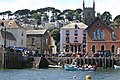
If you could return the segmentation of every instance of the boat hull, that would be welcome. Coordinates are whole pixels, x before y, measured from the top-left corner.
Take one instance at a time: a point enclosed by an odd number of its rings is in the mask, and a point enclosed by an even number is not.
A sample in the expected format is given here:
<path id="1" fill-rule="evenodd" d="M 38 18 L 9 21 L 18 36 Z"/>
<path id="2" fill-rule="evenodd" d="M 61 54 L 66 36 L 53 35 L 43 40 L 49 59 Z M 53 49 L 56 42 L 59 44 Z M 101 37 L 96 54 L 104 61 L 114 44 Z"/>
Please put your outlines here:
<path id="1" fill-rule="evenodd" d="M 62 66 L 54 65 L 48 65 L 48 68 L 62 68 Z"/>
<path id="2" fill-rule="evenodd" d="M 80 67 L 78 68 L 71 65 L 64 65 L 64 69 L 68 71 L 80 71 L 78 70 L 85 71 L 96 71 L 96 68 L 86 68 Z"/>
<path id="3" fill-rule="evenodd" d="M 114 65 L 114 69 L 120 69 L 120 66 L 116 65 Z"/>
<path id="4" fill-rule="evenodd" d="M 79 68 L 71 66 L 72 65 L 64 65 L 64 69 L 68 71 L 78 71 L 79 69 Z"/>

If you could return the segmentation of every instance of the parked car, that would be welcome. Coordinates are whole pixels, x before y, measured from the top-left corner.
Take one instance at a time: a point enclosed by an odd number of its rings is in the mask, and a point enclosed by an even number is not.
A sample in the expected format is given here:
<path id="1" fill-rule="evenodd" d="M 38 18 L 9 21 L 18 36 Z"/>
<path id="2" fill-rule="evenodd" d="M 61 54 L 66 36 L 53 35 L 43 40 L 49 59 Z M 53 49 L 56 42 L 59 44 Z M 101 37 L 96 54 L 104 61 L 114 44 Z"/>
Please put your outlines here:
<path id="1" fill-rule="evenodd" d="M 98 56 L 105 57 L 110 57 L 111 55 L 111 54 L 110 50 L 99 50 L 101 51 L 97 51 L 94 55 L 94 57 L 100 57 Z"/>

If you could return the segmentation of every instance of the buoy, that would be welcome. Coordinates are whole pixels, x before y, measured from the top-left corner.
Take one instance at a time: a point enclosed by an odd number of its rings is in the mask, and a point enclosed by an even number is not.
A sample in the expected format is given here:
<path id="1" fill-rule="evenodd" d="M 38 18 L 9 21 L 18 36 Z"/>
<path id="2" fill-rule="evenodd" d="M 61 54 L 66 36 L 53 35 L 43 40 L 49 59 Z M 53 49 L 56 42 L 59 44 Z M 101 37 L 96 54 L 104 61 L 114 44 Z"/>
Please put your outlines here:
<path id="1" fill-rule="evenodd" d="M 76 78 L 76 76 L 73 76 L 73 78 Z"/>
<path id="2" fill-rule="evenodd" d="M 86 80 L 91 80 L 92 76 L 91 78 L 91 75 L 86 75 L 86 78 L 85 76 Z"/>

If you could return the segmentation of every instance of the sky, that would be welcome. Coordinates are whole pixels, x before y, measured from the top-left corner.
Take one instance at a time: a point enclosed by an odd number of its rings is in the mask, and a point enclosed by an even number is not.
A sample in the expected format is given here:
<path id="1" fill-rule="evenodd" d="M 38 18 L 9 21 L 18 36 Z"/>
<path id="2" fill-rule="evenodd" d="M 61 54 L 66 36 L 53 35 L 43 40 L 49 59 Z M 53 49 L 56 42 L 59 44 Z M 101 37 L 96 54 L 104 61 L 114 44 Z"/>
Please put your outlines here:
<path id="1" fill-rule="evenodd" d="M 83 9 L 83 0 L 0 0 L 0 12 L 3 12 L 9 10 L 13 12 L 18 11 L 16 10 L 27 9 L 34 10 L 47 7 L 53 7 L 62 11 L 66 9 L 71 9 L 75 10 L 75 9 L 79 8 Z M 95 10 L 97 14 L 99 12 L 101 14 L 106 11 L 109 11 L 111 13 L 112 17 L 113 18 L 118 15 L 120 15 L 120 9 L 119 4 L 120 6 L 120 0 L 95 0 Z M 84 0 L 85 2 L 85 6 L 88 7 L 93 7 L 93 0 Z"/>

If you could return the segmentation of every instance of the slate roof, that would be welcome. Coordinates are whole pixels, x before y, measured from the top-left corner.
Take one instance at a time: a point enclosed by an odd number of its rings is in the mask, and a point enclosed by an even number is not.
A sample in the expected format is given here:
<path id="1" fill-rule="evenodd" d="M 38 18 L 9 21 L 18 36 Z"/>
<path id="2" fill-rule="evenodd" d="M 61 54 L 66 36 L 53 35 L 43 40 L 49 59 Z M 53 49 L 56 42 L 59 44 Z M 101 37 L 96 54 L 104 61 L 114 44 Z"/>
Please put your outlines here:
<path id="1" fill-rule="evenodd" d="M 15 37 L 14 37 L 12 33 L 6 31 L 6 39 L 10 40 L 17 41 Z M 4 31 L 0 31 L 1 33 L 2 38 L 5 39 L 5 32 Z"/>
<path id="2" fill-rule="evenodd" d="M 105 24 L 101 18 L 97 17 L 96 17 L 94 21 L 89 25 L 88 26 L 85 30 L 87 30 L 92 27 L 93 24 L 98 20 L 100 20 L 105 26 L 106 27 L 111 31 L 113 31 L 111 27 L 109 25 Z"/>

